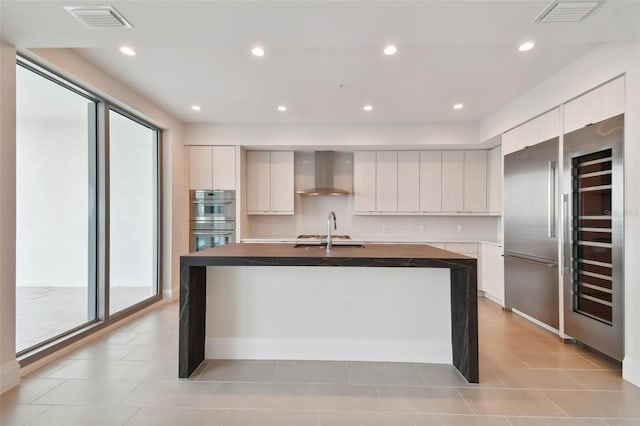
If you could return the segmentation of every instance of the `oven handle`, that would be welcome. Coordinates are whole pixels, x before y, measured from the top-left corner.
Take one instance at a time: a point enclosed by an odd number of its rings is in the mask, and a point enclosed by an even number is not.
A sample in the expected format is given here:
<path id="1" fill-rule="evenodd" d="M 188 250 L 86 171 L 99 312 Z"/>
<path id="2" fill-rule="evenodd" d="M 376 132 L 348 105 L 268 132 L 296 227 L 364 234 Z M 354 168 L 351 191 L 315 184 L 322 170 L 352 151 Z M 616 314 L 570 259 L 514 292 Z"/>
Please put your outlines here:
<path id="1" fill-rule="evenodd" d="M 192 234 L 195 236 L 196 235 L 233 235 L 235 231 L 208 231 L 192 230 Z"/>
<path id="2" fill-rule="evenodd" d="M 232 201 L 208 201 L 196 200 L 192 200 L 192 204 L 214 205 L 219 204 L 231 204 L 234 202 Z"/>

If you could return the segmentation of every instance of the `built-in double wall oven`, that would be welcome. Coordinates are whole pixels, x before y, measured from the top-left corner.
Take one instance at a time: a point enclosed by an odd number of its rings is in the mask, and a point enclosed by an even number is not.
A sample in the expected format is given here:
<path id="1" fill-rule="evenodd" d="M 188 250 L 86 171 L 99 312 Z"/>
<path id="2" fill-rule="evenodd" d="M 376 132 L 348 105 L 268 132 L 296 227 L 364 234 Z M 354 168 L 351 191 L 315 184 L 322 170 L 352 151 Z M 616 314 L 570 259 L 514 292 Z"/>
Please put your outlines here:
<path id="1" fill-rule="evenodd" d="M 235 242 L 235 191 L 227 190 L 190 190 L 190 251 L 193 252 L 202 250 Z"/>

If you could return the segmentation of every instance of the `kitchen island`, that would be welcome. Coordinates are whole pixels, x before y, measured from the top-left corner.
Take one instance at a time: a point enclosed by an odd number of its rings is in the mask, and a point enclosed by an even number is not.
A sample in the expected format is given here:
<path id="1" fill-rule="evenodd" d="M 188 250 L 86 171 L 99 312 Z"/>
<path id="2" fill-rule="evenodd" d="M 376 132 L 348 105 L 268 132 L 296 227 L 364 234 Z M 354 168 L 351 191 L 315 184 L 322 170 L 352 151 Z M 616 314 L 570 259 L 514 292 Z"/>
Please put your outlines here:
<path id="1" fill-rule="evenodd" d="M 205 358 L 205 337 L 207 301 L 207 267 L 213 266 L 262 267 L 342 267 L 369 268 L 429 268 L 446 269 L 450 272 L 451 342 L 452 362 L 469 383 L 478 383 L 478 366 L 477 281 L 476 259 L 426 245 L 384 244 L 371 244 L 364 247 L 335 245 L 331 251 L 316 246 L 297 247 L 293 244 L 231 244 L 181 256 L 180 318 L 179 331 L 179 377 L 187 379 Z M 427 280 L 424 285 L 431 285 Z"/>

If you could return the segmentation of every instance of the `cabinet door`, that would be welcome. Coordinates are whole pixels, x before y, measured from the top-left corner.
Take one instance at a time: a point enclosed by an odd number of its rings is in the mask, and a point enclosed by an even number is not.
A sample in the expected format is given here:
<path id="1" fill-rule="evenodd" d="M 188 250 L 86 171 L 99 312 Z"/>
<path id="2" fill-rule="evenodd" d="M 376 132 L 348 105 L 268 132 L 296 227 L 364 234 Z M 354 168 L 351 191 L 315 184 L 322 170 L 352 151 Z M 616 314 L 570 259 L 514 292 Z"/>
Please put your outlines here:
<path id="1" fill-rule="evenodd" d="M 480 258 L 478 264 L 478 289 L 483 291 L 488 298 L 495 301 L 504 307 L 504 261 L 502 255 L 502 247 L 497 245 L 485 243 L 480 243 Z"/>
<path id="2" fill-rule="evenodd" d="M 248 151 L 246 155 L 247 194 L 247 213 L 267 213 L 270 209 L 270 187 L 271 183 L 270 174 L 270 152 L 264 151 Z"/>
<path id="3" fill-rule="evenodd" d="M 236 170 L 235 147 L 231 146 L 212 146 L 212 189 L 236 190 L 235 178 Z"/>
<path id="4" fill-rule="evenodd" d="M 442 212 L 442 151 L 421 151 L 420 156 L 420 212 Z"/>
<path id="5" fill-rule="evenodd" d="M 396 212 L 398 207 L 398 166 L 397 159 L 399 154 L 395 151 L 381 151 L 376 153 L 376 211 L 381 212 Z"/>
<path id="6" fill-rule="evenodd" d="M 589 124 L 595 123 L 622 113 L 624 112 L 624 77 L 620 77 L 593 90 L 569 102 L 564 105 L 564 134 L 583 127 Z"/>
<path id="7" fill-rule="evenodd" d="M 376 210 L 376 152 L 372 151 L 356 151 L 354 155 L 354 212 L 372 212 Z"/>
<path id="8" fill-rule="evenodd" d="M 488 156 L 488 163 L 489 177 L 488 182 L 489 202 L 488 211 L 494 213 L 500 213 L 502 210 L 502 179 L 503 181 L 502 173 L 502 158 L 501 147 L 499 146 L 489 151 Z"/>
<path id="9" fill-rule="evenodd" d="M 487 212 L 487 150 L 475 150 L 473 151 L 465 151 L 464 156 L 464 201 L 463 206 L 465 212 Z"/>
<path id="10" fill-rule="evenodd" d="M 464 151 L 442 151 L 442 212 L 462 212 L 464 205 Z"/>
<path id="11" fill-rule="evenodd" d="M 189 188 L 193 190 L 208 190 L 215 189 L 212 185 L 212 146 L 188 146 L 189 156 Z"/>
<path id="12" fill-rule="evenodd" d="M 398 212 L 418 212 L 420 209 L 420 153 L 417 151 L 400 151 L 398 154 L 398 175 L 397 184 Z"/>
<path id="13" fill-rule="evenodd" d="M 294 153 L 291 151 L 278 151 L 270 153 L 270 211 L 274 213 L 289 213 L 293 214 L 294 210 Z"/>

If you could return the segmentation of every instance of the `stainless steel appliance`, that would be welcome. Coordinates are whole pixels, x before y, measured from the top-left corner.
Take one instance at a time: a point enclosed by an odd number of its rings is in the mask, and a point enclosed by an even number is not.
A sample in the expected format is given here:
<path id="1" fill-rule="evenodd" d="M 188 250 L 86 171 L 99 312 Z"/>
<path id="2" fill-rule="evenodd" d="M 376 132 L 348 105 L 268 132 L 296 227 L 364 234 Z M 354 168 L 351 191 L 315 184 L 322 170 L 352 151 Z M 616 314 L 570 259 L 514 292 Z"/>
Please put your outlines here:
<path id="1" fill-rule="evenodd" d="M 192 252 L 235 242 L 235 191 L 201 190 L 190 190 L 190 249 Z"/>
<path id="2" fill-rule="evenodd" d="M 564 312 L 565 332 L 577 340 L 621 362 L 624 354 L 623 295 L 624 276 L 623 265 L 623 241 L 624 237 L 623 218 L 623 160 L 624 116 L 620 115 L 565 134 L 564 139 L 563 214 L 565 227 L 562 262 L 563 270 Z"/>
<path id="3" fill-rule="evenodd" d="M 557 202 L 557 170 L 559 146 L 559 138 L 554 138 L 531 147 L 506 155 L 504 159 L 504 238 L 505 282 L 505 307 L 516 309 L 556 329 L 559 327 L 558 251 L 557 226 L 558 209 Z"/>

